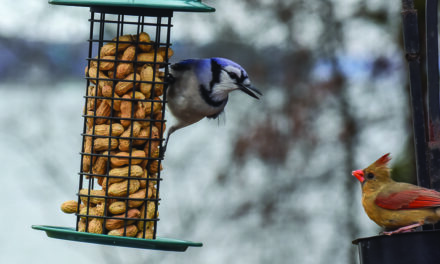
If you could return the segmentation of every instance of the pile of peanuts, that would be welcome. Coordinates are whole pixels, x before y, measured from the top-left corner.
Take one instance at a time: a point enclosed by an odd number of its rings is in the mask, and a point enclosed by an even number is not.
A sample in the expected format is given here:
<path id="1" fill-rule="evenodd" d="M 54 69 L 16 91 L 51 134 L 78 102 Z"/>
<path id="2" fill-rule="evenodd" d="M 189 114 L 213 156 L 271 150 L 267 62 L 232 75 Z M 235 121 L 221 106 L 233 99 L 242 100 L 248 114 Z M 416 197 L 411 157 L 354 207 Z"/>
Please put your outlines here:
<path id="1" fill-rule="evenodd" d="M 83 136 L 83 144 L 81 177 L 88 179 L 88 187 L 80 189 L 78 201 L 72 200 L 64 202 L 61 206 L 61 210 L 66 213 L 75 213 L 79 216 L 78 231 L 119 236 L 125 236 L 152 239 L 154 232 L 154 224 L 158 216 L 157 205 L 158 201 L 157 176 L 162 167 L 159 160 L 159 147 L 165 128 L 163 117 L 163 102 L 162 98 L 165 61 L 174 54 L 171 48 L 159 47 L 152 41 L 147 33 L 143 32 L 137 35 L 123 35 L 102 46 L 99 51 L 99 57 L 92 58 L 85 72 L 92 85 L 88 87 L 85 106 L 86 132 Z"/>

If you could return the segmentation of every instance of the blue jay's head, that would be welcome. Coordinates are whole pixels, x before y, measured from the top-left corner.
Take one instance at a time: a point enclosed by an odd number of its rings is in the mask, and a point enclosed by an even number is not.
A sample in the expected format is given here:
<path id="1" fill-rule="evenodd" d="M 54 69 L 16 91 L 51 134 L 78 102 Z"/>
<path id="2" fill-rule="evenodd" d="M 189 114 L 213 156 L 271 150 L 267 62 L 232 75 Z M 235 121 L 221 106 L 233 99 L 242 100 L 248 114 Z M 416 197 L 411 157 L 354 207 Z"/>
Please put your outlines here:
<path id="1" fill-rule="evenodd" d="M 227 98 L 228 93 L 234 90 L 240 90 L 253 97 L 259 99 L 257 95 L 262 95 L 262 93 L 254 87 L 251 83 L 247 73 L 240 65 L 228 59 L 222 58 L 210 58 L 211 65 L 212 77 L 210 84 L 211 92 L 211 98 L 215 100 L 222 100 Z"/>

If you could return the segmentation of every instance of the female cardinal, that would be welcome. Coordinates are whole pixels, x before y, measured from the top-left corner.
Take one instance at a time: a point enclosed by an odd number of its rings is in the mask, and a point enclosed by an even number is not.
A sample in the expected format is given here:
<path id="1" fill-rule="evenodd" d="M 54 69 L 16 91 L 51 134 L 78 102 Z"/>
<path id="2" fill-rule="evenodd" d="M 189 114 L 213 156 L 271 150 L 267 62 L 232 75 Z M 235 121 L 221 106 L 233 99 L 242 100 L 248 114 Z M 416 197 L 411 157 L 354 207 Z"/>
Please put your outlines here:
<path id="1" fill-rule="evenodd" d="M 440 219 L 440 193 L 433 190 L 406 183 L 396 182 L 390 178 L 390 170 L 386 164 L 391 160 L 389 152 L 383 156 L 365 169 L 353 171 L 352 175 L 356 177 L 361 183 L 362 187 L 362 203 L 365 211 L 369 217 L 377 224 L 387 230 L 393 230 L 383 232 L 384 234 L 389 235 L 411 231 L 424 224 L 436 224 Z"/>

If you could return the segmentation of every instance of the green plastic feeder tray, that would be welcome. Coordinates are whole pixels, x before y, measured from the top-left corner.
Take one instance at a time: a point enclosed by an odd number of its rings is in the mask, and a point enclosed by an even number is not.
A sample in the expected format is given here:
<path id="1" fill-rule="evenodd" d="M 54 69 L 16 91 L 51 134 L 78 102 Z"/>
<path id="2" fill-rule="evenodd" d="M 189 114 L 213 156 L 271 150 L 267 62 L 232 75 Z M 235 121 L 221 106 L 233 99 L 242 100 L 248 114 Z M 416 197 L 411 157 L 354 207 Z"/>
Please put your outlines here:
<path id="1" fill-rule="evenodd" d="M 188 247 L 201 247 L 202 243 L 193 242 L 168 238 L 156 237 L 156 239 L 143 239 L 139 238 L 123 237 L 104 235 L 76 231 L 72 228 L 52 226 L 47 226 L 33 225 L 32 228 L 38 230 L 45 231 L 48 237 L 59 239 L 82 242 L 92 243 L 97 244 L 118 246 L 134 248 L 149 249 L 169 251 L 186 251 Z"/>

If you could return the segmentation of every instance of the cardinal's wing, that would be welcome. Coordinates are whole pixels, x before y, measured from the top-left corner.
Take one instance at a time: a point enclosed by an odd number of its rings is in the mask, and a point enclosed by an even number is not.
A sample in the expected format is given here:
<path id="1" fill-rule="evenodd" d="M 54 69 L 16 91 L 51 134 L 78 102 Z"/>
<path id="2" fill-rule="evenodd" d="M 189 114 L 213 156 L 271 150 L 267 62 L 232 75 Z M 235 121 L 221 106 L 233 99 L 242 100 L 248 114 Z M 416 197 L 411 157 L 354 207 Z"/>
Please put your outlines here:
<path id="1" fill-rule="evenodd" d="M 395 191 L 383 193 L 381 193 L 376 197 L 375 203 L 379 206 L 383 208 L 392 210 L 403 209 L 429 208 L 432 207 L 440 207 L 440 193 L 433 190 L 413 186 L 409 188 L 395 188 Z"/>

